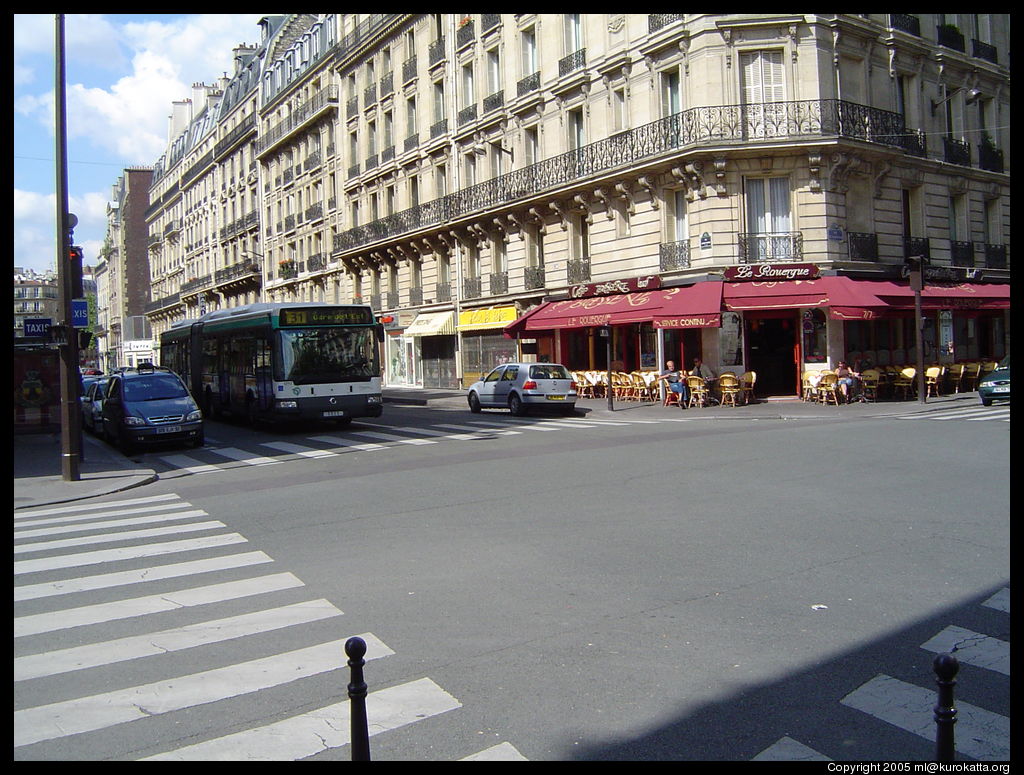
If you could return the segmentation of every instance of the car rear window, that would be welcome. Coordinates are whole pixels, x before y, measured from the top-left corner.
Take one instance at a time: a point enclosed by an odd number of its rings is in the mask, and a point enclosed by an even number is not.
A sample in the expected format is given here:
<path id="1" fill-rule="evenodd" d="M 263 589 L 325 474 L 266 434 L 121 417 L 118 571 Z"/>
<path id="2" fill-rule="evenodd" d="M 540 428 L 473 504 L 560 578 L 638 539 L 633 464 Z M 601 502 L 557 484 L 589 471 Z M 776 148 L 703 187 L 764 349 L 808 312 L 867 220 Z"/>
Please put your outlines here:
<path id="1" fill-rule="evenodd" d="M 188 394 L 181 382 L 175 376 L 154 374 L 142 378 L 125 380 L 125 399 L 130 401 L 151 400 L 184 397 Z"/>
<path id="2" fill-rule="evenodd" d="M 530 379 L 571 379 L 566 369 L 560 365 L 532 365 L 530 368 Z"/>

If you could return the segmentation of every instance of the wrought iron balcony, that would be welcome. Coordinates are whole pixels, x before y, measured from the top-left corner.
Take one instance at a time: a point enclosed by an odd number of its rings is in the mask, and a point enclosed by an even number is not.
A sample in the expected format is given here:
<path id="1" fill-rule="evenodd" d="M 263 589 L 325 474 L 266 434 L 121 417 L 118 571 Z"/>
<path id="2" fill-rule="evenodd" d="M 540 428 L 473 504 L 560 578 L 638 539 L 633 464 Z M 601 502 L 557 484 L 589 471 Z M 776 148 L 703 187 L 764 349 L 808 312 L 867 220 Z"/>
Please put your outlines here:
<path id="1" fill-rule="evenodd" d="M 483 103 L 483 110 L 486 113 L 501 107 L 504 104 L 503 91 L 500 90 L 485 97 Z"/>
<path id="2" fill-rule="evenodd" d="M 803 257 L 801 232 L 774 232 L 770 233 L 738 233 L 739 263 L 758 263 L 788 261 L 800 261 Z"/>
<path id="3" fill-rule="evenodd" d="M 1007 250 L 1005 245 L 1001 244 L 990 244 L 986 243 L 984 246 L 985 258 L 985 268 L 1007 269 Z"/>
<path id="4" fill-rule="evenodd" d="M 409 287 L 409 301 L 410 305 L 421 305 L 423 302 L 423 289 L 421 286 Z"/>
<path id="5" fill-rule="evenodd" d="M 278 274 L 281 279 L 290 279 L 298 276 L 299 270 L 294 260 L 280 262 L 278 266 Z"/>
<path id="6" fill-rule="evenodd" d="M 660 259 L 659 264 L 661 272 L 690 268 L 690 248 L 688 240 L 683 240 L 667 243 L 660 243 L 659 248 Z"/>
<path id="7" fill-rule="evenodd" d="M 586 63 L 586 48 L 578 50 L 559 60 L 559 77 L 564 76 L 571 72 L 578 70 L 584 67 Z"/>
<path id="8" fill-rule="evenodd" d="M 460 49 L 470 43 L 475 39 L 475 26 L 473 21 L 469 20 L 463 23 L 456 31 L 456 48 Z"/>
<path id="9" fill-rule="evenodd" d="M 490 295 L 498 295 L 508 293 L 508 271 L 490 273 L 489 281 Z"/>
<path id="10" fill-rule="evenodd" d="M 430 44 L 428 50 L 428 64 L 432 66 L 445 59 L 445 39 L 443 35 Z"/>
<path id="11" fill-rule="evenodd" d="M 952 265 L 956 266 L 971 267 L 975 267 L 974 250 L 974 242 L 950 240 L 950 244 Z"/>
<path id="12" fill-rule="evenodd" d="M 479 298 L 482 294 L 482 280 L 480 276 L 463 277 L 463 298 Z"/>
<path id="13" fill-rule="evenodd" d="M 543 266 L 539 267 L 526 267 L 524 271 L 524 285 L 527 290 L 545 288 L 545 270 Z"/>
<path id="14" fill-rule="evenodd" d="M 893 29 L 898 30 L 920 37 L 920 19 L 916 16 L 905 14 L 889 14 L 889 26 Z"/>
<path id="15" fill-rule="evenodd" d="M 972 38 L 972 55 L 977 58 L 983 59 L 994 64 L 998 64 L 997 50 L 994 46 Z"/>
<path id="16" fill-rule="evenodd" d="M 377 240 L 446 223 L 462 215 L 535 196 L 546 191 L 563 187 L 571 181 L 710 145 L 749 145 L 753 142 L 839 138 L 878 144 L 905 152 L 908 134 L 903 118 L 897 113 L 839 100 L 808 100 L 765 104 L 695 107 L 499 176 L 451 194 L 335 235 L 334 251 L 348 251 Z M 448 129 L 439 123 L 430 129 L 432 138 Z"/>
<path id="17" fill-rule="evenodd" d="M 540 72 L 538 71 L 519 80 L 517 84 L 517 96 L 520 97 L 540 89 Z"/>
<path id="18" fill-rule="evenodd" d="M 567 261 L 567 280 L 569 285 L 588 283 L 591 279 L 591 263 L 589 255 L 578 259 Z"/>
<path id="19" fill-rule="evenodd" d="M 930 260 L 930 247 L 929 238 L 911 237 L 904 237 L 903 242 L 904 258 L 917 257 L 923 256 L 926 259 Z"/>
<path id="20" fill-rule="evenodd" d="M 970 166 L 971 162 L 970 155 L 970 147 L 967 141 L 959 141 L 953 138 L 943 137 L 944 153 L 944 160 L 947 162 L 964 166 Z"/>
<path id="21" fill-rule="evenodd" d="M 963 35 L 955 25 L 946 24 L 937 26 L 937 41 L 940 45 L 962 52 L 966 52 L 965 40 Z"/>
<path id="22" fill-rule="evenodd" d="M 850 260 L 863 261 L 879 261 L 877 233 L 870 233 L 847 232 L 849 256 Z"/>
<path id="23" fill-rule="evenodd" d="M 477 116 L 477 105 L 473 104 L 460 110 L 457 115 L 457 122 L 460 127 L 468 122 L 476 120 Z"/>
<path id="24" fill-rule="evenodd" d="M 435 301 L 450 301 L 452 298 L 451 282 L 437 282 L 435 288 Z"/>
<path id="25" fill-rule="evenodd" d="M 648 30 L 649 34 L 653 34 L 669 24 L 683 19 L 684 14 L 648 14 Z"/>
<path id="26" fill-rule="evenodd" d="M 990 143 L 982 142 L 978 147 L 978 165 L 980 169 L 1001 173 L 1004 172 L 1004 162 L 1002 150 L 995 147 Z"/>
<path id="27" fill-rule="evenodd" d="M 407 83 L 417 76 L 417 57 L 414 55 L 404 61 L 402 65 L 402 77 L 403 83 Z"/>

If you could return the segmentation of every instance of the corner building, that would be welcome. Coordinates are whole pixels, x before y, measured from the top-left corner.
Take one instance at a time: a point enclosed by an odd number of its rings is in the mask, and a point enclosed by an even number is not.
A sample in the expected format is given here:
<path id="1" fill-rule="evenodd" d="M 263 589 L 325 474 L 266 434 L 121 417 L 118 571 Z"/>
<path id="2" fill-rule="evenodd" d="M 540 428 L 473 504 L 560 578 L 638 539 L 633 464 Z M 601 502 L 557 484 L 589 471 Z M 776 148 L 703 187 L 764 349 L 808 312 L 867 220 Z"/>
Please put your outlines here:
<path id="1" fill-rule="evenodd" d="M 519 357 L 557 360 L 576 370 L 606 368 L 602 327 L 610 327 L 613 366 L 626 370 L 658 368 L 668 358 L 689 366 L 696 355 L 717 370 L 757 371 L 759 395 L 797 395 L 802 371 L 865 355 L 880 366 L 916 360 L 913 301 L 904 261 L 925 257 L 924 356 L 926 363 L 998 358 L 1009 350 L 1009 15 L 988 14 L 745 15 L 665 14 L 291 15 L 265 28 L 255 123 L 259 204 L 252 234 L 259 242 L 261 300 L 369 301 L 387 327 L 385 361 L 390 384 L 463 387 L 497 363 Z M 224 249 L 212 260 L 233 267 Z"/>

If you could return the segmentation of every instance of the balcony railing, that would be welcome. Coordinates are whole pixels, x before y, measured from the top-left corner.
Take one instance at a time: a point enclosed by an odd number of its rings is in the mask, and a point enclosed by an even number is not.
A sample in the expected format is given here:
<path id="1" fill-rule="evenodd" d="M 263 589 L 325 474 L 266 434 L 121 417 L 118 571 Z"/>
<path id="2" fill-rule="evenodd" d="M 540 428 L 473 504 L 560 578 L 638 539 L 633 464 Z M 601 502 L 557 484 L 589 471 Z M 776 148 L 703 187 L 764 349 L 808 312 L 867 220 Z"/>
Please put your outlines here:
<path id="1" fill-rule="evenodd" d="M 738 233 L 739 263 L 759 263 L 785 261 L 800 261 L 803 257 L 801 232 L 774 232 L 770 233 Z"/>
<path id="2" fill-rule="evenodd" d="M 444 301 L 450 301 L 452 297 L 451 286 L 451 282 L 437 282 L 435 288 L 435 301 L 441 302 Z"/>
<path id="3" fill-rule="evenodd" d="M 953 266 L 975 267 L 974 250 L 974 242 L 950 240 L 951 262 Z"/>
<path id="4" fill-rule="evenodd" d="M 803 140 L 807 138 L 841 138 L 874 143 L 904 151 L 908 134 L 902 117 L 897 113 L 839 100 L 810 100 L 759 105 L 731 105 L 692 108 L 517 170 L 335 235 L 332 249 L 343 252 L 379 240 L 445 223 L 465 214 L 538 195 L 545 191 L 566 186 L 567 182 L 598 175 L 603 172 L 711 144 L 746 144 L 758 140 Z"/>
<path id="5" fill-rule="evenodd" d="M 848 241 L 849 259 L 857 261 L 879 261 L 877 234 L 872 233 L 847 232 Z"/>
<path id="6" fill-rule="evenodd" d="M 662 272 L 690 268 L 690 248 L 688 240 L 682 240 L 668 243 L 661 243 L 659 247 L 660 261 L 659 265 Z"/>
<path id="7" fill-rule="evenodd" d="M 420 286 L 409 287 L 409 301 L 410 305 L 421 305 L 423 302 L 423 288 Z"/>
<path id="8" fill-rule="evenodd" d="M 571 72 L 578 70 L 584 67 L 586 62 L 586 49 L 580 49 L 559 60 L 559 77 L 564 76 Z"/>
<path id="9" fill-rule="evenodd" d="M 985 260 L 985 268 L 1007 269 L 1007 254 L 1006 246 L 1002 244 L 990 244 L 986 243 L 984 246 Z"/>
<path id="10" fill-rule="evenodd" d="M 684 14 L 648 14 L 648 31 L 651 35 L 669 24 L 683 19 Z"/>
<path id="11" fill-rule="evenodd" d="M 521 97 L 529 93 L 539 90 L 540 86 L 540 72 L 538 71 L 519 80 L 517 84 L 517 96 Z"/>
<path id="12" fill-rule="evenodd" d="M 926 259 L 930 260 L 930 247 L 929 238 L 911 237 L 904 237 L 903 242 L 904 258 L 917 257 L 923 256 Z"/>
<path id="13" fill-rule="evenodd" d="M 943 137 L 944 155 L 944 160 L 947 162 L 964 166 L 970 166 L 970 147 L 967 141 L 959 141 L 953 138 Z"/>
<path id="14" fill-rule="evenodd" d="M 988 143 L 982 142 L 978 147 L 978 165 L 980 169 L 1001 173 L 1004 171 L 1004 162 L 1002 150 L 995 147 Z"/>
<path id="15" fill-rule="evenodd" d="M 482 294 L 482 279 L 478 276 L 463 277 L 463 298 L 479 298 Z"/>
<path id="16" fill-rule="evenodd" d="M 429 45 L 428 52 L 428 64 L 432 66 L 445 59 L 445 40 L 443 35 Z"/>
<path id="17" fill-rule="evenodd" d="M 893 29 L 895 29 L 920 37 L 920 19 L 916 16 L 905 14 L 889 14 L 889 26 Z"/>
<path id="18" fill-rule="evenodd" d="M 417 69 L 417 59 L 415 55 L 405 60 L 402 65 L 402 76 L 403 84 L 408 82 L 416 77 Z"/>
<path id="19" fill-rule="evenodd" d="M 569 285 L 588 283 L 591 279 L 591 265 L 590 256 L 567 261 L 567 280 Z"/>
<path id="20" fill-rule="evenodd" d="M 997 50 L 994 46 L 972 38 L 972 55 L 977 58 L 983 59 L 994 64 L 998 64 Z"/>
<path id="21" fill-rule="evenodd" d="M 541 266 L 539 267 L 526 267 L 524 271 L 524 285 L 527 290 L 545 288 L 545 268 Z"/>
<path id="22" fill-rule="evenodd" d="M 489 281 L 490 295 L 498 295 L 508 293 L 508 271 L 490 273 Z"/>
<path id="23" fill-rule="evenodd" d="M 940 45 L 962 52 L 966 52 L 965 40 L 963 35 L 955 25 L 937 25 L 937 41 Z"/>

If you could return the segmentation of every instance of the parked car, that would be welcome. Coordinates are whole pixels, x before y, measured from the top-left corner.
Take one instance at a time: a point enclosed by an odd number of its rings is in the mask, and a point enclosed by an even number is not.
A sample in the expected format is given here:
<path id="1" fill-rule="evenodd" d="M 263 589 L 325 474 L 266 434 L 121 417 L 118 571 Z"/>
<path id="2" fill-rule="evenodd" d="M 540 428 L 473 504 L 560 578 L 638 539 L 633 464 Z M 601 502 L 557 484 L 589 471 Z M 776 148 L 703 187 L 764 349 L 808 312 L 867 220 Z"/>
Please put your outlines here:
<path id="1" fill-rule="evenodd" d="M 85 394 L 80 398 L 82 422 L 84 428 L 94 434 L 100 435 L 103 422 L 102 413 L 102 407 L 104 392 L 109 381 L 108 377 L 102 377 L 90 382 L 86 388 Z"/>
<path id="2" fill-rule="evenodd" d="M 998 365 L 995 370 L 983 376 L 978 387 L 981 403 L 985 406 L 991 405 L 992 401 L 998 399 L 1010 400 L 1010 355 L 1007 355 Z"/>
<path id="3" fill-rule="evenodd" d="M 133 369 L 120 369 L 110 375 L 102 406 L 102 424 L 104 437 L 128 454 L 140 445 L 176 442 L 188 442 L 197 448 L 204 444 L 204 424 L 201 411 L 184 383 L 178 375 L 166 368 L 141 365 Z"/>
<path id="4" fill-rule="evenodd" d="M 468 389 L 467 397 L 470 409 L 474 413 L 480 412 L 482 408 L 508 408 L 513 415 L 522 416 L 531 408 L 544 407 L 550 408 L 555 407 L 567 414 L 574 413 L 577 396 L 577 385 L 564 365 L 552 363 L 506 363 L 495 368 Z"/>

